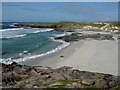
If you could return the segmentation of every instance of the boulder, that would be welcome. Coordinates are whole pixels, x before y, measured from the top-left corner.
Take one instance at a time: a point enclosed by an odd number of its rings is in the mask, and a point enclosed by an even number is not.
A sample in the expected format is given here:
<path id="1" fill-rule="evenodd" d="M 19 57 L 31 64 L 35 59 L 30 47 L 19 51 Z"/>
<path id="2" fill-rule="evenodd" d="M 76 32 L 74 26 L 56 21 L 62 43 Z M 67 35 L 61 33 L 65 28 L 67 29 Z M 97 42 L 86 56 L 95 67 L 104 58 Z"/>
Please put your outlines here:
<path id="1" fill-rule="evenodd" d="M 34 69 L 30 71 L 30 75 L 33 75 L 34 76 L 39 74 L 37 73 Z"/>
<path id="2" fill-rule="evenodd" d="M 85 71 L 81 71 L 76 69 L 71 69 L 73 68 L 68 66 L 64 66 L 62 67 L 57 69 L 53 69 L 49 67 L 46 68 L 34 66 L 21 66 L 15 63 L 7 65 L 5 64 L 1 64 L 3 65 L 3 69 L 2 74 L 3 74 L 2 81 L 2 86 L 6 87 L 21 88 L 49 88 L 47 87 L 54 88 L 93 88 L 93 87 L 97 88 L 101 88 L 112 89 L 117 88 L 120 84 L 120 77 L 118 76 L 111 75 L 109 74 L 97 73 Z"/>
<path id="3" fill-rule="evenodd" d="M 96 83 L 91 79 L 82 79 L 81 83 L 84 85 L 89 85 L 87 86 L 93 85 Z"/>

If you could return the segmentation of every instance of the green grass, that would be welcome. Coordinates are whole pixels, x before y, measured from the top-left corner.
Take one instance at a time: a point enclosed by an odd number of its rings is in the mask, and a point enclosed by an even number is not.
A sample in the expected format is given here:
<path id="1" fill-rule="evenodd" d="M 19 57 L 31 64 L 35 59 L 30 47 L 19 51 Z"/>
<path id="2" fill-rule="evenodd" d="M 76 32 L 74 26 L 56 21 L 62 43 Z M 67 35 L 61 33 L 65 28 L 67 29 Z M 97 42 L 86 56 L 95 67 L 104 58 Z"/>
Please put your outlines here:
<path id="1" fill-rule="evenodd" d="M 120 22 L 111 22 L 111 24 L 115 26 L 119 26 L 120 28 Z"/>
<path id="2" fill-rule="evenodd" d="M 65 85 L 56 85 L 54 86 L 52 87 L 54 88 L 65 88 Z"/>
<path id="3" fill-rule="evenodd" d="M 56 25 L 58 28 L 60 26 L 62 28 L 80 28 L 84 26 L 88 26 L 86 25 L 100 28 L 104 26 L 106 24 L 97 24 L 93 22 L 47 22 L 43 24 L 39 23 L 33 25 L 39 26 L 44 25 L 42 26 L 46 25 L 50 26 L 48 25 Z M 120 22 L 110 22 L 112 26 L 113 25 L 116 26 L 120 26 Z"/>
<path id="4" fill-rule="evenodd" d="M 62 27 L 82 27 L 87 25 L 96 27 L 100 27 L 99 28 L 105 25 L 106 24 L 96 24 L 92 22 L 52 22 L 54 23 L 49 23 L 47 24 L 52 24 L 58 26 L 60 25 Z"/>
<path id="5" fill-rule="evenodd" d="M 61 80 L 59 81 L 60 85 L 55 85 L 51 87 L 54 88 L 66 88 L 64 87 L 68 84 L 71 84 L 75 82 L 76 83 L 80 83 L 80 80 Z"/>
<path id="6" fill-rule="evenodd" d="M 70 84 L 75 82 L 76 83 L 80 83 L 80 80 L 60 80 L 59 82 L 63 85 L 65 85 Z"/>

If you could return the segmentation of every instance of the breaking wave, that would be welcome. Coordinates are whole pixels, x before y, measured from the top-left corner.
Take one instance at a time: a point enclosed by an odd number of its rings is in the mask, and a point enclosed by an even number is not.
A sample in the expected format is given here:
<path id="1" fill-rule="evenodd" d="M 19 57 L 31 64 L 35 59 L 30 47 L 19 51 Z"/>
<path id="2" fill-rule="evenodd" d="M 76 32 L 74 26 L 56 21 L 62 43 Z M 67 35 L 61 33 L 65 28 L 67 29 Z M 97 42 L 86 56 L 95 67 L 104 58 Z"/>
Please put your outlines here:
<path id="1" fill-rule="evenodd" d="M 2 37 L 0 37 L 1 39 L 5 39 L 14 38 L 23 37 L 31 33 L 35 33 L 46 32 L 52 31 L 55 29 L 47 29 L 33 28 L 28 28 L 30 29 L 22 28 L 11 28 L 7 29 L 0 29 L 0 33 L 2 34 Z M 9 35 L 9 33 L 10 33 L 10 34 Z"/>
<path id="2" fill-rule="evenodd" d="M 23 58 L 15 59 L 9 58 L 5 59 L 1 59 L 2 64 L 3 63 L 10 64 L 13 62 L 17 62 L 18 63 L 30 60 L 31 59 L 35 59 L 36 58 L 45 56 L 59 51 L 63 49 L 64 48 L 65 48 L 71 44 L 62 40 L 56 40 L 52 37 L 50 37 L 51 40 L 57 42 L 61 42 L 62 44 L 55 48 L 45 53 L 40 54 L 36 55 L 32 55 L 27 51 L 22 52 L 24 53 L 19 53 L 19 55 L 23 56 L 21 55 L 26 54 L 28 55 Z"/>
<path id="3" fill-rule="evenodd" d="M 2 37 L 2 39 L 7 39 L 14 38 L 23 37 L 27 35 L 28 34 L 24 34 L 20 35 L 16 35 L 7 37 Z"/>
<path id="4" fill-rule="evenodd" d="M 20 30 L 25 29 L 23 28 L 11 28 L 7 29 L 0 29 L 0 32 L 5 32 L 9 31 Z"/>

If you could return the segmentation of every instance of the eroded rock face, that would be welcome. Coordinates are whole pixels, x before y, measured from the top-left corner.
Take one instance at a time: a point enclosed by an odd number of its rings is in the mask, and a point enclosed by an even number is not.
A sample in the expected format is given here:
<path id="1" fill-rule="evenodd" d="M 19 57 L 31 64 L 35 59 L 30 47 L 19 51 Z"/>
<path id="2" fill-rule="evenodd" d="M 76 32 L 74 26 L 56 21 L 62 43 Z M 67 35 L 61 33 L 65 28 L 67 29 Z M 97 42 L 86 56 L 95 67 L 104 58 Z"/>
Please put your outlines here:
<path id="1" fill-rule="evenodd" d="M 17 63 L 13 63 L 9 65 L 3 64 L 2 65 L 3 69 L 2 74 L 3 72 L 2 82 L 2 86 L 5 87 L 22 88 L 105 88 L 110 89 L 117 88 L 120 84 L 120 78 L 119 76 L 115 76 L 107 74 L 99 73 L 93 73 L 86 71 L 80 71 L 76 69 L 72 69 L 72 67 L 65 66 L 57 69 L 53 69 L 49 67 L 50 68 L 45 68 L 37 66 L 26 66 L 18 65 Z"/>

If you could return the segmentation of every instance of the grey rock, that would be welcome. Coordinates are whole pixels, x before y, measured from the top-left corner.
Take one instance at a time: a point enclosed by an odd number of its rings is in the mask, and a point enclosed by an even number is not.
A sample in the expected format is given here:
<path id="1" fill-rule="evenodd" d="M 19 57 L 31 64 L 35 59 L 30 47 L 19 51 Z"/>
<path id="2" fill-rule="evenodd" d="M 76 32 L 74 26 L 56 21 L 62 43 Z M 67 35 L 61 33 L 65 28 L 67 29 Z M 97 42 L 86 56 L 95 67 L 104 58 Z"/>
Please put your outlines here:
<path id="1" fill-rule="evenodd" d="M 120 76 L 116 76 L 108 74 L 99 73 L 95 73 L 86 71 L 81 71 L 76 69 L 72 69 L 72 67 L 66 66 L 57 69 L 53 69 L 49 67 L 46 68 L 34 66 L 22 66 L 15 63 L 9 65 L 3 64 L 3 69 L 2 74 L 3 72 L 2 83 L 3 81 L 2 85 L 3 87 L 7 87 L 12 88 L 10 87 L 17 88 L 51 88 L 94 88 L 92 87 L 99 88 L 114 89 L 118 87 L 120 84 Z"/>

